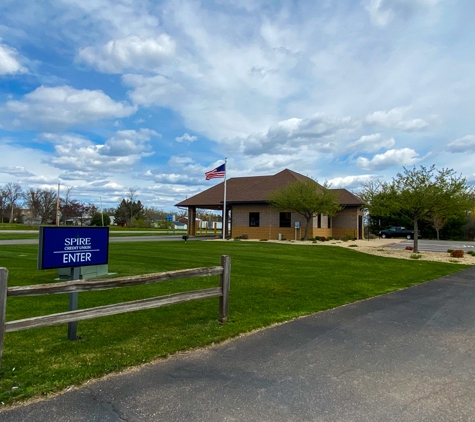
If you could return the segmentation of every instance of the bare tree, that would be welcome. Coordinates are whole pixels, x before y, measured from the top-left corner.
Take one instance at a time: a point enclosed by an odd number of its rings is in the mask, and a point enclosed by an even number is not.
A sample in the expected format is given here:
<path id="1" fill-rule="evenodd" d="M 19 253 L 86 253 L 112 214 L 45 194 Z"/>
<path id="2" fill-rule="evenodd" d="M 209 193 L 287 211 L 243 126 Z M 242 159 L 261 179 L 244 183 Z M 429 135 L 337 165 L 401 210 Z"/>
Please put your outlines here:
<path id="1" fill-rule="evenodd" d="M 14 209 L 17 204 L 17 202 L 22 196 L 22 191 L 21 186 L 17 183 L 9 183 L 5 186 L 7 203 L 10 208 L 10 214 L 9 223 L 12 223 L 14 219 Z"/>
<path id="2" fill-rule="evenodd" d="M 5 211 L 7 207 L 8 201 L 8 193 L 6 187 L 7 186 L 5 186 L 0 189 L 0 223 L 3 223 L 4 215 Z"/>
<path id="3" fill-rule="evenodd" d="M 36 189 L 30 188 L 24 195 L 25 201 L 31 213 L 32 217 L 41 219 L 41 224 L 45 224 L 49 222 L 54 220 L 55 216 L 56 207 L 57 193 L 52 189 L 47 190 L 38 188 Z"/>

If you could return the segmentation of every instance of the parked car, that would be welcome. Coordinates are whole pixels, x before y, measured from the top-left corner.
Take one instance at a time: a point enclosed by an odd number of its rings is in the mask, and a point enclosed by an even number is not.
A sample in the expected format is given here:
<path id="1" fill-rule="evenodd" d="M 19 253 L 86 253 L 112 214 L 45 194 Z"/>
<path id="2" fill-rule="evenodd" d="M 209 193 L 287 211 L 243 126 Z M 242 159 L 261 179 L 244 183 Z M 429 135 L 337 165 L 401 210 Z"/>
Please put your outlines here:
<path id="1" fill-rule="evenodd" d="M 384 239 L 385 238 L 389 238 L 404 237 L 408 239 L 413 239 L 414 237 L 414 230 L 409 230 L 404 227 L 391 227 L 391 228 L 384 230 L 379 231 L 379 236 Z M 419 230 L 418 233 L 418 237 L 421 237 L 421 234 Z"/>

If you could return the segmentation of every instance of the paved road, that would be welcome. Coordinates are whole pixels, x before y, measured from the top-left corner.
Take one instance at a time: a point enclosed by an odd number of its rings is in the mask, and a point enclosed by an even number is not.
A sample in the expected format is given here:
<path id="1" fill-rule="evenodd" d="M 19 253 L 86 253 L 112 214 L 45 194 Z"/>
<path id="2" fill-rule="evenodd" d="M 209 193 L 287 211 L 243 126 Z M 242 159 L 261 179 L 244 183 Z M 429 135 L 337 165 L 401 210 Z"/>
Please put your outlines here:
<path id="1" fill-rule="evenodd" d="M 463 250 L 467 252 L 471 250 L 475 250 L 475 242 L 453 241 L 443 241 L 431 240 L 419 239 L 419 251 L 436 252 L 447 252 L 448 249 L 459 249 Z M 392 248 L 403 249 L 407 246 L 413 246 L 413 240 L 404 240 L 404 241 L 391 245 Z"/>
<path id="2" fill-rule="evenodd" d="M 303 421 L 475 421 L 475 267 L 453 275 L 421 285 L 307 317 L 242 337 L 214 347 L 181 355 L 122 374 L 98 381 L 48 400 L 0 412 L 1 422 L 29 422 L 188 421 L 270 421 L 274 422 Z"/>
<path id="3" fill-rule="evenodd" d="M 109 243 L 126 242 L 142 242 L 165 241 L 178 241 L 183 242 L 182 235 L 163 235 L 159 236 L 131 236 L 117 237 L 113 236 L 109 237 Z M 13 245 L 34 244 L 38 244 L 39 240 L 37 238 L 33 239 L 22 239 L 0 240 L 0 245 Z M 199 236 L 197 237 L 191 237 L 186 241 L 195 241 L 207 239 L 214 238 L 214 236 Z"/>

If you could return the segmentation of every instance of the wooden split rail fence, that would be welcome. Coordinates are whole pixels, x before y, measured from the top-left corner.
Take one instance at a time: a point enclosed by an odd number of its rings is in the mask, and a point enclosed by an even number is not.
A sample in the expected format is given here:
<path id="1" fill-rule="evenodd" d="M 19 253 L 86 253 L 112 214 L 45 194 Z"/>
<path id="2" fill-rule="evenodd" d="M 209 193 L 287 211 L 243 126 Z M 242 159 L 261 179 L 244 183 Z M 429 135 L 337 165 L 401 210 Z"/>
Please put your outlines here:
<path id="1" fill-rule="evenodd" d="M 221 266 L 197 268 L 127 277 L 99 280 L 80 280 L 50 284 L 34 285 L 8 288 L 7 282 L 8 278 L 8 270 L 0 267 L 0 366 L 3 350 L 4 333 L 67 323 L 139 310 L 155 308 L 202 299 L 219 297 L 219 321 L 223 323 L 228 320 L 228 302 L 230 283 L 230 274 L 231 264 L 230 257 L 222 255 L 221 260 Z M 6 311 L 7 297 L 31 296 L 100 290 L 149 284 L 179 279 L 220 275 L 220 287 L 190 291 L 145 299 L 91 308 L 35 317 L 6 322 Z"/>

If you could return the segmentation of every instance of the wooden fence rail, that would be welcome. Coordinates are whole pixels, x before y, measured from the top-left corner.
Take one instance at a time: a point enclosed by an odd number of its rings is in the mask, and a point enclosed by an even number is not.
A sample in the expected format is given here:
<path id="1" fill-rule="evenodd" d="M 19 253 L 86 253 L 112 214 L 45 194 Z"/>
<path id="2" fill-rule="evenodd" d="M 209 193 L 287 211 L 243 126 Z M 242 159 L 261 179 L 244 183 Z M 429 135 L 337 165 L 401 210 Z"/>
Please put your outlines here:
<path id="1" fill-rule="evenodd" d="M 222 255 L 221 260 L 221 266 L 190 269 L 104 280 L 76 281 L 8 288 L 7 284 L 8 272 L 7 268 L 0 268 L 0 366 L 3 352 L 3 339 L 5 333 L 78 321 L 146 309 L 151 309 L 169 305 L 215 297 L 219 297 L 219 322 L 226 322 L 228 318 L 228 302 L 230 283 L 230 272 L 231 266 L 230 257 Z M 6 322 L 6 311 L 7 297 L 29 296 L 68 293 L 100 290 L 141 285 L 187 278 L 204 277 L 214 275 L 220 275 L 220 286 L 218 287 L 179 293 L 139 300 L 92 308 L 59 313 Z"/>

